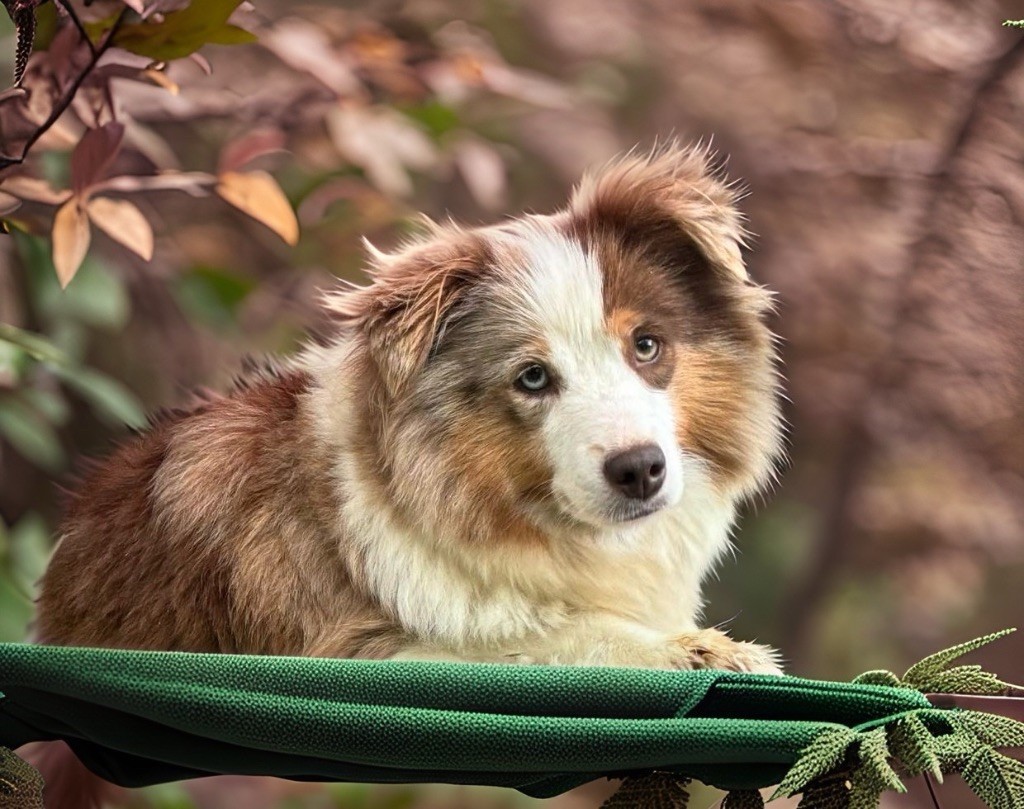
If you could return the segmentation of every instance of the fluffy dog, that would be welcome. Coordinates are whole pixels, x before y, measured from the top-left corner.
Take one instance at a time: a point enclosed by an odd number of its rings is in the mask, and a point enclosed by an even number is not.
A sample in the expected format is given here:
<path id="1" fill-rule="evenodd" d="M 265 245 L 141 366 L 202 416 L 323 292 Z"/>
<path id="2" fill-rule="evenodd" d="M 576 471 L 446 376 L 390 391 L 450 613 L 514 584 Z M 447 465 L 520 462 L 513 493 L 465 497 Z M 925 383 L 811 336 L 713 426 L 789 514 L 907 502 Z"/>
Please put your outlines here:
<path id="1" fill-rule="evenodd" d="M 739 252 L 743 234 L 734 191 L 710 165 L 706 151 L 669 146 L 645 156 L 629 155 L 582 181 L 564 210 L 475 229 L 444 224 L 392 254 L 371 250 L 372 283 L 332 293 L 325 299 L 339 326 L 329 345 L 312 347 L 287 366 L 253 376 L 235 390 L 161 417 L 88 473 L 70 507 L 38 601 L 37 637 L 44 643 L 234 653 L 724 669 L 778 673 L 774 651 L 699 627 L 701 581 L 727 548 L 738 502 L 765 487 L 780 451 L 781 431 L 773 339 L 763 321 L 771 295 L 749 280 Z"/>

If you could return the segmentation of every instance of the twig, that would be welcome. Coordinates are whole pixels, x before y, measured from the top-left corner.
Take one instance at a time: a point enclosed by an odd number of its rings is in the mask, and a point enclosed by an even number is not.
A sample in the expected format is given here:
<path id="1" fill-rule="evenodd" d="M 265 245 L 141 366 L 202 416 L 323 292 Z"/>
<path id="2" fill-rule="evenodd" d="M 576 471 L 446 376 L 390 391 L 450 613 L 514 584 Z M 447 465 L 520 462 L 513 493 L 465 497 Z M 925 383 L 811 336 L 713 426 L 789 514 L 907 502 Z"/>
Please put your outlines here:
<path id="1" fill-rule="evenodd" d="M 50 129 L 69 107 L 81 86 L 110 46 L 114 37 L 126 18 L 128 11 L 126 6 L 119 14 L 110 30 L 98 46 L 92 46 L 90 41 L 92 55 L 88 63 L 80 74 L 74 79 L 65 92 L 55 105 L 46 119 L 32 134 L 23 146 L 21 154 L 15 157 L 0 155 L 0 170 L 23 163 L 27 157 L 30 150 L 41 137 Z"/>

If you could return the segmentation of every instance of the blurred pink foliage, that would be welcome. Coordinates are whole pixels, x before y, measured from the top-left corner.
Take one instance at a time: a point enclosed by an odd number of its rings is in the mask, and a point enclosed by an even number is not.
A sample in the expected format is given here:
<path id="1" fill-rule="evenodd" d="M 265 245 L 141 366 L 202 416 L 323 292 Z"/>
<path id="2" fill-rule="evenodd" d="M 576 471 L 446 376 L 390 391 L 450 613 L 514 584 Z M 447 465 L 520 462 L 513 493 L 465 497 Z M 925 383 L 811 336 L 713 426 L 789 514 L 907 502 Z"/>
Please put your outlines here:
<path id="1" fill-rule="evenodd" d="M 361 278 L 361 235 L 387 246 L 414 225 L 416 211 L 476 220 L 559 204 L 580 172 L 627 148 L 670 136 L 711 138 L 752 192 L 743 205 L 757 237 L 749 259 L 753 277 L 778 291 L 793 457 L 779 490 L 749 516 L 738 539 L 743 554 L 711 591 L 709 618 L 734 619 L 739 633 L 779 644 L 800 673 L 845 676 L 880 665 L 893 669 L 943 645 L 1018 621 L 1024 544 L 1024 39 L 1001 22 L 1020 10 L 1011 0 L 866 0 L 524 1 L 413 0 L 349 8 L 330 3 L 211 3 L 71 0 L 39 6 L 36 45 L 21 88 L 0 95 L 0 216 L 17 236 L 0 244 L 0 322 L 53 341 L 121 380 L 151 405 L 173 403 L 189 385 L 225 383 L 242 352 L 293 350 L 306 327 L 321 328 L 316 292 L 338 277 Z M 32 514 L 54 517 L 53 472 L 4 442 L 0 510 L 9 526 Z M 101 271 L 122 289 L 131 313 L 114 328 L 84 320 L 69 338 L 66 308 L 85 297 Z M 99 452 L 114 434 L 75 399 L 55 430 L 67 451 Z M 0 358 L 0 401 L 39 399 L 65 384 L 46 371 Z M 1019 640 L 987 665 L 1020 681 Z M 55 299 L 42 279 L 54 266 L 68 286 L 67 299 Z"/>

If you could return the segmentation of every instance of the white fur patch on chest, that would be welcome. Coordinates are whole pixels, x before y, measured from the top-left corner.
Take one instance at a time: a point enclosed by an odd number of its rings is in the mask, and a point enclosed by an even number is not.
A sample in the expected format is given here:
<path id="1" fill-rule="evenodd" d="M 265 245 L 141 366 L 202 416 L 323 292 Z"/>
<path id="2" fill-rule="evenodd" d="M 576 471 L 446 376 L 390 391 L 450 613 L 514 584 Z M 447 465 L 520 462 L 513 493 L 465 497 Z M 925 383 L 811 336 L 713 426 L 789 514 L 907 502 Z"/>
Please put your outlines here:
<path id="1" fill-rule="evenodd" d="M 364 577 L 384 608 L 423 645 L 464 655 L 475 653 L 482 659 L 494 659 L 520 652 L 558 637 L 572 638 L 572 624 L 602 616 L 666 635 L 693 629 L 701 607 L 700 583 L 713 563 L 727 547 L 733 508 L 702 487 L 692 486 L 678 507 L 621 531 L 619 536 L 594 536 L 570 540 L 548 552 L 498 547 L 480 551 L 457 547 L 400 527 L 390 516 L 389 507 L 356 479 L 347 484 L 348 499 L 344 510 L 345 532 L 357 549 Z"/>

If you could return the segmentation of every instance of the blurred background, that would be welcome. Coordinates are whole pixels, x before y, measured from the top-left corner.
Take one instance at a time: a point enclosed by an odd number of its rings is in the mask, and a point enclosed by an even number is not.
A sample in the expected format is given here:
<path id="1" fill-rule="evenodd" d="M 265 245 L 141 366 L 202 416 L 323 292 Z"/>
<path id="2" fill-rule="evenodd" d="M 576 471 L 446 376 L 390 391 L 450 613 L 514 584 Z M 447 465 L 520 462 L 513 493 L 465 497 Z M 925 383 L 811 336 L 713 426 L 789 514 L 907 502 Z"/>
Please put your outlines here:
<path id="1" fill-rule="evenodd" d="M 236 7 L 231 22 L 250 32 L 163 65 L 146 55 L 108 53 L 59 123 L 34 145 L 26 166 L 0 171 L 0 212 L 10 231 L 0 246 L 0 641 L 26 637 L 33 587 L 48 556 L 61 499 L 80 457 L 102 454 L 148 411 L 181 403 L 196 386 L 227 386 L 245 354 L 295 352 L 309 330 L 323 329 L 316 293 L 340 278 L 361 279 L 361 235 L 386 248 L 413 226 L 416 211 L 475 223 L 559 205 L 581 172 L 630 147 L 669 137 L 710 140 L 751 193 L 742 204 L 755 237 L 747 257 L 753 278 L 779 293 L 776 320 L 787 381 L 791 460 L 776 490 L 750 506 L 735 537 L 738 551 L 709 586 L 708 621 L 782 648 L 794 674 L 844 680 L 872 668 L 902 669 L 933 650 L 1022 621 L 1024 542 L 1024 32 L 1000 26 L 1022 6 L 996 0 L 692 0 L 418 0 L 345 4 L 260 1 Z M 65 291 L 60 289 L 49 242 L 61 189 L 78 185 L 69 156 L 85 129 L 108 120 L 111 102 L 125 128 L 123 144 L 92 180 L 125 178 L 111 193 L 131 200 L 156 236 L 149 262 L 94 227 L 87 255 Z M 132 805 L 167 807 L 499 807 L 537 804 L 513 793 L 450 787 L 299 786 L 283 782 L 213 779 L 134 793 Z M 26 77 L 32 101 L 0 97 L 0 145 L 16 155 L 29 132 L 90 55 L 52 5 L 40 7 L 37 46 Z M 270 190 L 261 211 L 202 190 L 131 183 L 157 171 L 271 173 L 296 211 L 302 234 L 295 247 Z M 977 657 L 1008 680 L 1024 681 L 1024 638 L 1009 638 Z M 78 9 L 87 29 L 126 6 L 160 15 L 184 4 L 100 1 Z M 14 27 L 0 14 L 0 76 L 14 70 Z M 594 806 L 607 784 L 551 801 L 555 807 Z M 707 790 L 691 804 L 702 809 L 718 799 Z"/>

